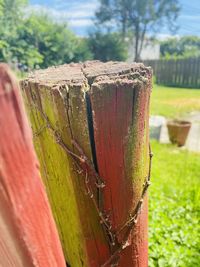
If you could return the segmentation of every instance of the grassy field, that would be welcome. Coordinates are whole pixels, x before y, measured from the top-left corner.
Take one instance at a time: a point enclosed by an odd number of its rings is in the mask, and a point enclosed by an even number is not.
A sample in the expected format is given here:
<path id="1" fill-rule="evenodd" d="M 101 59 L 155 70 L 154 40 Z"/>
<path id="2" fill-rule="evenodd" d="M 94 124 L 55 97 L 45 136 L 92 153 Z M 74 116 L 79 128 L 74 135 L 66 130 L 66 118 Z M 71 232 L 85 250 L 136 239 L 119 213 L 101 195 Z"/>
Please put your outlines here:
<path id="1" fill-rule="evenodd" d="M 162 145 L 152 141 L 152 148 L 154 155 L 152 173 L 152 184 L 149 195 L 150 202 L 149 235 L 149 250 L 150 258 L 149 267 L 195 267 L 200 266 L 200 185 L 200 155 L 194 153 L 179 149 L 171 145 Z"/>
<path id="2" fill-rule="evenodd" d="M 178 118 L 183 116 L 187 113 L 194 111 L 200 111 L 200 89 L 191 89 L 173 88 L 155 85 L 154 85 L 151 98 L 151 114 L 154 115 L 162 115 L 169 118 Z"/>

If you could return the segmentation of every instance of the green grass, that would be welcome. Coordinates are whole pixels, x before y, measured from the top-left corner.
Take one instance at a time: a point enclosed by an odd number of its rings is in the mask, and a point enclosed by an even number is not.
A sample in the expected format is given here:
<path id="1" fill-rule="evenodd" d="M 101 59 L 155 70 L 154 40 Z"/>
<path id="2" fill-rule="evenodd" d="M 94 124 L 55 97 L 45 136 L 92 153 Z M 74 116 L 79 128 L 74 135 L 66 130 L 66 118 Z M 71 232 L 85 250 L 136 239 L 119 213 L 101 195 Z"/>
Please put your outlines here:
<path id="1" fill-rule="evenodd" d="M 200 89 L 192 89 L 174 88 L 155 85 L 154 85 L 151 97 L 151 114 L 154 115 L 161 115 L 170 118 L 177 118 L 182 117 L 188 113 L 194 111 L 200 111 Z"/>
<path id="2" fill-rule="evenodd" d="M 200 179 L 200 155 L 181 149 L 171 145 L 163 145 L 153 142 L 152 147 L 154 154 L 152 170 L 152 184 L 149 195 L 150 202 L 149 223 L 149 250 L 150 258 L 149 267 L 193 267 L 200 266 Z"/>

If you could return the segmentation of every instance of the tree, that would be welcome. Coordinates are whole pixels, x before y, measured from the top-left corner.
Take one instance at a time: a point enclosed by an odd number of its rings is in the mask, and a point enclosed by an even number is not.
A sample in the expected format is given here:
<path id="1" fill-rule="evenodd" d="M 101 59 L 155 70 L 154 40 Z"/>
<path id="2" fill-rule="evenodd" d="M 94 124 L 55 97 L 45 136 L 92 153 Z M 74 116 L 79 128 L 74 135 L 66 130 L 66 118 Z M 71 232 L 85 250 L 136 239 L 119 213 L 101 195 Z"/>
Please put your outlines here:
<path id="1" fill-rule="evenodd" d="M 22 25 L 18 30 L 18 36 L 19 40 L 26 42 L 28 46 L 32 47 L 39 53 L 42 60 L 38 65 L 43 68 L 47 67 L 51 65 L 56 65 L 69 62 L 73 59 L 75 50 L 76 42 L 76 36 L 69 30 L 65 24 L 53 22 L 47 15 L 39 15 L 33 14 L 26 19 Z M 17 57 L 20 59 L 23 54 Z"/>
<path id="2" fill-rule="evenodd" d="M 20 24 L 22 20 L 22 8 L 26 5 L 27 1 L 25 0 L 0 0 L 0 61 L 4 61 L 9 62 L 12 60 L 12 54 L 10 50 L 10 43 L 12 40 L 17 38 L 17 29 Z"/>
<path id="3" fill-rule="evenodd" d="M 96 31 L 90 35 L 88 42 L 89 43 L 89 47 L 94 56 L 94 59 L 96 59 L 100 60 L 104 62 L 111 60 L 115 60 L 120 61 L 126 60 L 127 56 L 127 51 L 126 46 L 125 46 L 120 34 L 118 33 L 105 33 L 105 34 L 99 31 Z"/>
<path id="4" fill-rule="evenodd" d="M 76 44 L 73 59 L 74 62 L 82 62 L 88 60 L 92 60 L 94 56 L 89 46 L 88 38 L 78 38 L 77 36 L 76 40 Z"/>
<path id="5" fill-rule="evenodd" d="M 66 23 L 59 23 L 52 20 L 48 15 L 32 13 L 26 14 L 24 7 L 27 3 L 27 0 L 0 0 L 0 61 L 11 63 L 16 63 L 16 65 L 24 70 L 30 68 L 32 69 L 37 67 L 44 68 L 53 65 L 57 65 L 74 61 L 82 61 L 93 58 L 89 50 L 87 41 L 83 38 L 78 37 L 67 27 Z"/>
<path id="6" fill-rule="evenodd" d="M 0 45 L 0 60 L 6 62 L 16 62 L 17 65 L 23 69 L 27 69 L 29 68 L 33 69 L 37 67 L 44 68 L 53 65 L 57 65 L 74 61 L 83 61 L 87 59 L 91 59 L 92 55 L 85 40 L 85 39 L 77 37 L 67 26 L 65 23 L 58 23 L 53 21 L 48 15 L 42 14 L 37 14 L 33 13 L 25 16 L 23 16 L 21 12 L 20 5 L 15 7 L 20 9 L 15 12 L 22 15 L 14 18 L 17 20 L 12 22 L 12 15 L 9 21 L 10 28 L 6 27 L 9 25 L 0 27 L 1 36 Z M 0 22 L 0 26 L 5 23 L 7 17 L 8 6 L 4 5 L 5 12 L 3 12 Z M 2 6 L 0 1 L 0 13 Z M 2 0 L 8 2 L 11 0 Z"/>
<path id="7" fill-rule="evenodd" d="M 145 36 L 147 32 L 151 33 L 156 32 L 163 26 L 166 21 L 172 33 L 177 29 L 175 22 L 179 12 L 179 7 L 178 0 L 109 0 L 100 0 L 100 6 L 96 13 L 96 19 L 98 24 L 101 23 L 105 26 L 111 27 L 115 29 L 118 28 L 122 34 L 124 40 L 129 32 L 132 32 L 134 37 L 135 61 L 138 61 L 140 58 L 140 54 L 143 47 L 144 41 Z"/>
<path id="8" fill-rule="evenodd" d="M 22 13 L 22 7 L 23 7 L 27 4 L 27 0 L 0 0 L 0 15 L 1 31 L 2 33 L 2 30 L 5 32 L 5 27 L 7 30 L 11 31 L 17 27 L 17 23 L 20 21 Z M 4 29 L 2 29 L 2 25 L 4 28 Z"/>
<path id="9" fill-rule="evenodd" d="M 170 38 L 166 40 L 161 42 L 160 47 L 161 57 L 164 58 L 182 58 L 195 57 L 200 56 L 200 37 L 196 36 L 183 36 L 185 37 L 175 38 Z"/>

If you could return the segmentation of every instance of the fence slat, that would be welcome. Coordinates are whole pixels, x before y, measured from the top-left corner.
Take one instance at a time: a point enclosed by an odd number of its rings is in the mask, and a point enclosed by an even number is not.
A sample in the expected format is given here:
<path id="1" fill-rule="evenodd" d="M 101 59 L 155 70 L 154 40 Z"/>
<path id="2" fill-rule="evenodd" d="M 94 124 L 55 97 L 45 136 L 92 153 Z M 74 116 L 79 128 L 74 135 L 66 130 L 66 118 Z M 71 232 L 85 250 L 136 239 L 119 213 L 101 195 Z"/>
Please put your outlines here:
<path id="1" fill-rule="evenodd" d="M 104 80 L 91 88 L 92 109 L 95 115 L 94 119 L 95 129 L 95 141 L 96 145 L 97 161 L 100 171 L 100 175 L 104 178 L 106 183 L 105 194 L 104 209 L 112 211 L 110 215 L 111 220 L 115 229 L 121 225 L 127 220 L 127 207 L 130 211 L 133 204 L 134 207 L 140 196 L 141 192 L 138 186 L 138 180 L 137 176 L 141 178 L 140 183 L 142 183 L 143 172 L 147 166 L 139 166 L 136 171 L 132 162 L 132 158 L 142 157 L 142 151 L 145 151 L 148 142 L 148 138 L 145 134 L 146 130 L 143 125 L 137 123 L 141 118 L 139 114 L 143 114 L 143 119 L 148 116 L 143 112 L 147 110 L 148 100 L 148 94 L 145 93 L 143 86 L 137 86 L 134 91 L 132 82 L 122 82 L 117 84 L 114 82 Z M 125 253 L 128 257 L 122 257 L 119 266 L 135 266 L 135 261 L 132 250 L 137 250 L 138 258 L 142 259 L 144 266 L 147 266 L 146 249 L 147 248 L 146 239 L 141 238 L 138 244 L 134 238 L 137 234 L 137 231 L 146 232 L 146 224 L 145 213 L 142 212 L 142 217 L 140 221 L 140 227 L 133 230 L 132 237 L 133 247 L 130 246 Z M 141 136 L 144 136 L 143 145 L 138 145 L 139 140 L 141 140 Z M 128 137 L 128 132 L 135 132 L 134 137 Z M 134 116 L 135 123 L 131 124 Z M 133 195 L 135 196 L 135 201 L 133 202 Z M 134 98 L 134 104 L 132 101 Z M 147 127 L 146 119 L 145 123 Z"/>
<path id="2" fill-rule="evenodd" d="M 11 267 L 32 267 L 36 266 L 41 267 L 65 267 L 66 265 L 57 232 L 44 187 L 41 181 L 39 170 L 39 165 L 33 148 L 31 131 L 30 131 L 16 81 L 11 74 L 7 66 L 0 64 L 0 124 L 1 128 L 0 133 L 0 266 Z"/>

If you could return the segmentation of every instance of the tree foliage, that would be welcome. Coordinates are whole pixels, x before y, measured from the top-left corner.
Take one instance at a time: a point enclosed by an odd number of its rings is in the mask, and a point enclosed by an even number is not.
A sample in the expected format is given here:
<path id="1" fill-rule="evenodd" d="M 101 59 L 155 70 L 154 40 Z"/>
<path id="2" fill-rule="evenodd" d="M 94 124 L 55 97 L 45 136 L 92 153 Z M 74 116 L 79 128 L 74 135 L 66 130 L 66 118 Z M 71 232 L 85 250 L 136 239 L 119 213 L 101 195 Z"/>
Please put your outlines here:
<path id="1" fill-rule="evenodd" d="M 100 0 L 100 6 L 96 14 L 97 24 L 101 23 L 105 26 L 116 29 L 116 28 L 120 30 L 124 38 L 126 37 L 128 32 L 132 32 L 134 36 L 135 60 L 138 60 L 143 46 L 145 34 L 150 31 L 150 33 L 159 31 L 166 21 L 166 23 L 171 31 L 176 31 L 176 26 L 175 22 L 178 15 L 179 9 L 178 0 Z"/>
<path id="2" fill-rule="evenodd" d="M 11 63 L 12 62 L 16 63 L 18 66 L 33 69 L 38 67 L 41 68 L 45 68 L 52 65 L 57 65 L 65 63 L 83 61 L 95 58 L 105 61 L 110 60 L 126 60 L 126 51 L 120 35 L 116 33 L 107 34 L 103 34 L 99 32 L 94 33 L 88 38 L 80 38 L 70 31 L 65 23 L 58 23 L 54 21 L 48 16 L 44 14 L 38 14 L 34 13 L 26 15 L 23 14 L 22 9 L 26 2 L 22 0 L 0 0 L 0 13 L 2 10 L 2 14 L 0 22 L 1 35 L 0 44 L 0 60 Z M 5 22 L 9 20 L 9 24 Z"/>
<path id="3" fill-rule="evenodd" d="M 126 60 L 127 56 L 127 50 L 123 40 L 122 39 L 120 34 L 118 33 L 103 33 L 99 31 L 96 31 L 90 35 L 88 42 L 89 43 L 89 47 L 94 56 L 94 59 L 97 59 L 105 62 L 110 60 L 114 60 L 121 61 Z"/>
<path id="4" fill-rule="evenodd" d="M 9 62 L 9 63 L 14 62 L 19 66 L 24 66 L 32 69 L 38 67 L 45 68 L 51 65 L 56 65 L 66 63 L 73 61 L 83 61 L 87 59 L 91 59 L 92 55 L 87 45 L 85 39 L 77 37 L 72 31 L 70 31 L 65 23 L 59 23 L 55 22 L 46 15 L 44 14 L 35 14 L 35 13 L 24 15 L 23 8 L 27 1 L 19 0 L 0 0 L 0 45 L 0 61 Z"/>
<path id="5" fill-rule="evenodd" d="M 89 46 L 88 38 L 77 38 L 76 47 L 75 52 L 74 50 L 74 54 L 73 61 L 76 62 L 82 62 L 86 60 L 92 60 L 94 57 L 94 55 L 91 50 Z"/>
<path id="6" fill-rule="evenodd" d="M 10 49 L 10 44 L 12 40 L 17 38 L 17 28 L 18 26 L 21 22 L 22 13 L 21 12 L 21 8 L 26 4 L 26 0 L 0 0 L 0 60 L 4 62 L 6 58 L 8 62 L 9 60 L 10 62 L 12 55 Z"/>
<path id="7" fill-rule="evenodd" d="M 20 50 L 24 50 L 28 49 L 27 51 L 29 55 L 32 60 L 32 68 L 37 64 L 42 67 L 47 67 L 51 65 L 58 64 L 66 63 L 73 60 L 74 52 L 76 45 L 76 36 L 72 32 L 67 29 L 66 25 L 53 22 L 45 15 L 33 15 L 29 16 L 17 31 L 20 44 L 15 54 L 18 60 L 26 59 L 28 55 L 25 55 L 25 59 Z M 26 64 L 27 62 L 23 62 Z"/>
<path id="8" fill-rule="evenodd" d="M 162 42 L 161 41 L 160 47 L 161 57 L 164 58 L 183 58 L 196 57 L 200 56 L 200 37 L 194 36 L 184 36 L 180 38 L 170 38 Z"/>

